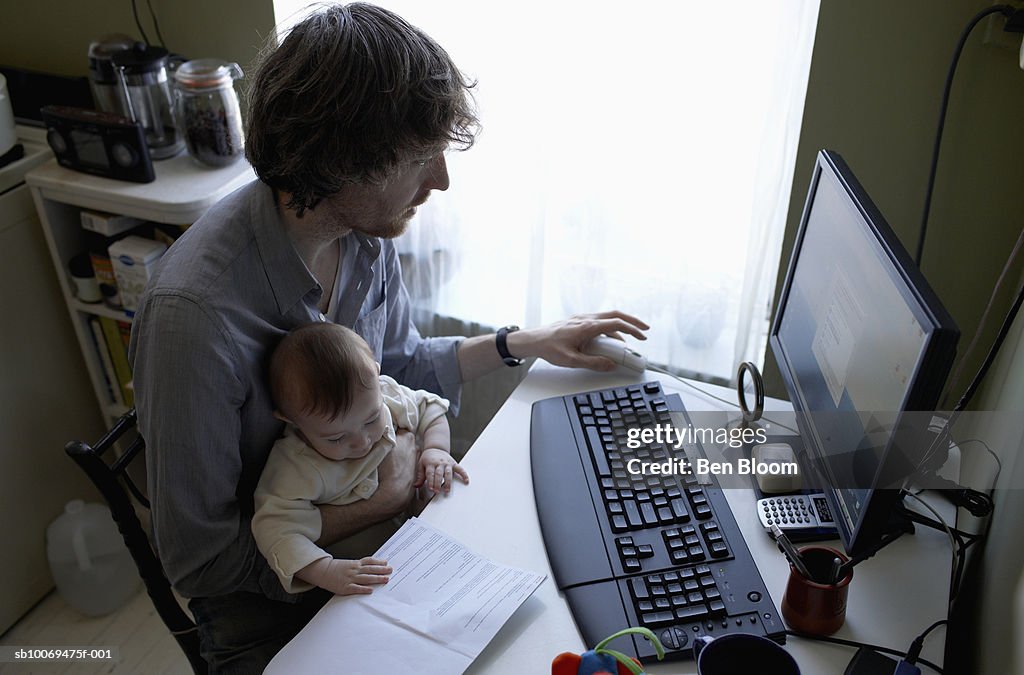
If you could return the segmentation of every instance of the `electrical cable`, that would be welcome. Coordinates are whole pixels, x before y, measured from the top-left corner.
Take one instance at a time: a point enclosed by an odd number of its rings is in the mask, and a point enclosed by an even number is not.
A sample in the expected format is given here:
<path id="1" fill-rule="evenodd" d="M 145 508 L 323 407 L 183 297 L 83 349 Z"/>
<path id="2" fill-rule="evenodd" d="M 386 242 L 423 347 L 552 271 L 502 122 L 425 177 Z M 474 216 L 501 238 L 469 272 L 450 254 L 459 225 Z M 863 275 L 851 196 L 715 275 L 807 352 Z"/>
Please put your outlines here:
<path id="1" fill-rule="evenodd" d="M 161 47 L 166 49 L 166 44 L 161 32 L 156 14 L 153 9 L 151 0 L 146 0 L 147 5 L 155 31 Z"/>
<path id="2" fill-rule="evenodd" d="M 974 438 L 956 442 L 961 447 L 966 444 L 974 442 L 980 443 L 994 460 L 996 462 L 997 468 L 996 474 L 993 478 L 992 483 L 992 488 L 989 489 L 989 494 L 991 495 L 995 488 L 997 482 L 1002 470 L 1002 466 L 1001 461 L 998 456 L 989 446 L 986 442 L 980 439 Z"/>
<path id="3" fill-rule="evenodd" d="M 738 403 L 720 397 L 710 393 L 677 375 L 667 370 L 649 364 L 648 369 L 660 374 L 664 374 L 693 389 L 705 396 L 735 408 L 740 409 Z M 761 418 L 795 434 L 799 434 L 798 431 L 786 425 L 780 423 L 762 415 Z"/>
<path id="4" fill-rule="evenodd" d="M 859 648 L 863 647 L 902 658 L 906 657 L 907 653 L 892 648 L 879 646 L 868 643 L 865 643 L 826 636 L 814 635 L 786 629 L 785 634 L 799 638 L 836 644 L 849 647 Z M 925 659 L 917 658 L 917 662 L 925 665 L 941 675 L 943 671 L 941 667 Z"/>
<path id="5" fill-rule="evenodd" d="M 998 278 L 985 308 L 978 322 L 977 327 L 970 343 L 961 356 L 959 363 L 948 380 L 948 389 L 943 398 L 941 405 L 944 409 L 950 395 L 952 388 L 958 380 L 969 355 L 973 352 L 981 336 L 996 298 L 1024 242 L 1024 230 L 1023 228 Z"/>
<path id="6" fill-rule="evenodd" d="M 950 592 L 949 603 L 952 603 L 956 598 L 958 594 L 959 581 L 962 574 L 962 560 L 961 551 L 966 548 L 958 536 L 953 533 L 952 529 L 934 508 L 918 496 L 912 493 L 906 493 L 906 496 L 910 497 L 919 503 L 934 515 L 938 522 L 945 530 L 950 540 L 952 550 L 953 560 L 950 583 Z"/>
<path id="7" fill-rule="evenodd" d="M 131 0 L 131 7 L 133 16 L 137 27 L 143 40 L 146 45 L 150 45 L 150 41 L 143 28 L 139 17 L 136 4 L 136 0 Z"/>
<path id="8" fill-rule="evenodd" d="M 937 167 L 942 137 L 950 94 L 953 80 L 960 56 L 969 35 L 975 26 L 984 18 L 992 14 L 1001 13 L 1008 18 L 1016 11 L 1011 5 L 1002 4 L 988 7 L 977 13 L 970 21 L 961 34 L 948 70 L 941 102 L 940 112 L 934 145 L 924 207 L 915 258 L 916 265 L 920 268 Z"/>

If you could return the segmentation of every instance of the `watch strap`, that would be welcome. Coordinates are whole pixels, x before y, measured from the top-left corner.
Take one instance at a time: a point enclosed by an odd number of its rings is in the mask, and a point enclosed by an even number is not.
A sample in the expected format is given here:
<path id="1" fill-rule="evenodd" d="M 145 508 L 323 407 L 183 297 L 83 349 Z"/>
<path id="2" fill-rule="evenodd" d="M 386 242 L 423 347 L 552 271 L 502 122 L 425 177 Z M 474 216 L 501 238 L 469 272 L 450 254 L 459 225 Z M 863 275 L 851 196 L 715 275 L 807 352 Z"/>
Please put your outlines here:
<path id="1" fill-rule="evenodd" d="M 499 329 L 496 334 L 496 347 L 500 357 L 505 365 L 511 367 L 516 367 L 522 365 L 525 360 L 521 358 L 517 358 L 511 355 L 507 346 L 507 338 L 508 334 L 519 330 L 519 326 L 509 325 Z"/>

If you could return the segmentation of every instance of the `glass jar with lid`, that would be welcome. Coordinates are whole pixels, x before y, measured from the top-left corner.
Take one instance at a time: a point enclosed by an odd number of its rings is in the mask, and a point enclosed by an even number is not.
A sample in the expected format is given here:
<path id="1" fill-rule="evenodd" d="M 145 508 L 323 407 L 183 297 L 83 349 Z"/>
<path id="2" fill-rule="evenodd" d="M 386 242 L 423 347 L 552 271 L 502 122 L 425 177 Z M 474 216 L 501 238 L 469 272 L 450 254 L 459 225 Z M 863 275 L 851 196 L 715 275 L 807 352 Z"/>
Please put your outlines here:
<path id="1" fill-rule="evenodd" d="M 198 59 L 185 62 L 178 67 L 174 74 L 176 115 L 184 134 L 187 150 L 192 157 L 203 164 L 216 167 L 232 164 L 243 155 L 243 132 L 239 100 L 233 85 L 234 81 L 244 76 L 238 64 L 215 59 Z"/>

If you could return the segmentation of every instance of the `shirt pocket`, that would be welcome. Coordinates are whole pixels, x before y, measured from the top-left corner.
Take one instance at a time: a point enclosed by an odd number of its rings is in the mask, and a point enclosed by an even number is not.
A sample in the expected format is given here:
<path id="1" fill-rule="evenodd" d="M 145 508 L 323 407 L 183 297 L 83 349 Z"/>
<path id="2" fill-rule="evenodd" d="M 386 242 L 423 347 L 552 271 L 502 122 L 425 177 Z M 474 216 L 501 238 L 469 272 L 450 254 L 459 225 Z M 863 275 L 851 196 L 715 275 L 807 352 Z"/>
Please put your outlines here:
<path id="1" fill-rule="evenodd" d="M 383 347 L 386 329 L 387 310 L 386 300 L 382 298 L 381 303 L 358 318 L 352 329 L 361 336 L 369 345 L 377 362 L 382 361 Z"/>

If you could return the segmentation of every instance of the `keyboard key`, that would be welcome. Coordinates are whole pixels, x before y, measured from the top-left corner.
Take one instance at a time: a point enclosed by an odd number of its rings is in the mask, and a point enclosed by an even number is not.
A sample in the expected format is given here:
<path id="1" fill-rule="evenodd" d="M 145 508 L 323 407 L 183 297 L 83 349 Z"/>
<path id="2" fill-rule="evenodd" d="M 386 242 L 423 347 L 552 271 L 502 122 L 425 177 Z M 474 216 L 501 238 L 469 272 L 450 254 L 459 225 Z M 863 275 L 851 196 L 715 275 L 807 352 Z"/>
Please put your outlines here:
<path id="1" fill-rule="evenodd" d="M 685 549 L 681 549 L 677 550 L 670 551 L 670 557 L 673 563 L 678 564 L 685 563 L 688 559 L 687 553 Z"/>
<path id="2" fill-rule="evenodd" d="M 701 620 L 708 615 L 708 607 L 701 603 L 675 609 L 675 616 L 677 620 L 687 622 Z"/>
<path id="3" fill-rule="evenodd" d="M 668 583 L 666 587 L 668 594 L 679 594 L 683 592 L 683 586 L 677 582 Z"/>
<path id="4" fill-rule="evenodd" d="M 642 558 L 649 558 L 654 556 L 654 550 L 653 546 L 649 545 L 641 545 L 637 547 L 637 557 Z"/>
<path id="5" fill-rule="evenodd" d="M 684 502 L 681 498 L 674 498 L 670 503 L 673 514 L 677 522 L 685 523 L 689 521 L 690 517 Z"/>
<path id="6" fill-rule="evenodd" d="M 640 510 L 645 524 L 649 526 L 659 524 L 658 517 L 652 504 L 648 501 L 640 503 Z"/>
<path id="7" fill-rule="evenodd" d="M 689 604 L 702 604 L 704 601 L 704 596 L 700 591 L 695 591 L 687 594 L 687 599 Z"/>
<path id="8" fill-rule="evenodd" d="M 631 528 L 638 529 L 643 525 L 643 522 L 636 502 L 628 499 L 624 504 L 627 519 Z"/>
<path id="9" fill-rule="evenodd" d="M 598 475 L 602 477 L 611 475 L 611 471 L 608 465 L 600 439 L 598 432 L 595 427 L 585 427 L 585 431 L 592 456 L 594 459 Z"/>
<path id="10" fill-rule="evenodd" d="M 657 508 L 657 513 L 658 519 L 661 524 L 670 524 L 675 521 L 675 517 L 670 508 L 662 506 L 664 507 Z"/>
<path id="11" fill-rule="evenodd" d="M 725 613 L 725 606 L 723 602 L 719 600 L 713 600 L 708 605 L 710 612 L 708 613 L 712 616 L 717 616 Z"/>
<path id="12" fill-rule="evenodd" d="M 641 615 L 641 622 L 647 626 L 659 626 L 668 625 L 674 623 L 675 618 L 672 611 L 664 611 L 660 612 L 646 613 Z M 706 615 L 706 608 L 703 609 Z M 676 610 L 679 611 L 686 611 L 684 610 Z"/>
<path id="13" fill-rule="evenodd" d="M 709 552 L 712 558 L 723 558 L 729 556 L 728 546 L 723 542 L 715 542 L 711 544 Z"/>
<path id="14" fill-rule="evenodd" d="M 700 519 L 704 519 L 708 518 L 712 516 L 712 511 L 710 507 L 706 504 L 702 504 L 695 507 L 694 511 L 696 518 Z"/>
<path id="15" fill-rule="evenodd" d="M 627 521 L 625 517 L 621 515 L 614 515 L 611 520 L 611 524 L 613 532 L 621 532 L 626 531 L 630 529 Z"/>
<path id="16" fill-rule="evenodd" d="M 656 609 L 661 610 L 666 610 L 671 608 L 671 604 L 669 598 L 665 597 L 655 598 L 654 604 Z"/>
<path id="17" fill-rule="evenodd" d="M 684 581 L 683 586 L 686 591 L 690 592 L 700 590 L 700 585 L 698 581 L 694 579 Z"/>
<path id="18" fill-rule="evenodd" d="M 614 515 L 619 514 L 623 514 L 624 511 L 621 502 L 616 501 L 608 502 L 608 510 L 610 514 Z"/>
<path id="19" fill-rule="evenodd" d="M 716 585 L 713 576 L 701 576 L 699 579 L 699 583 L 702 588 L 706 588 L 711 587 Z"/>
<path id="20" fill-rule="evenodd" d="M 668 595 L 667 594 L 665 587 L 660 585 L 655 585 L 650 587 L 651 596 L 652 595 L 656 597 Z"/>
<path id="21" fill-rule="evenodd" d="M 708 600 L 712 600 L 720 598 L 721 594 L 719 590 L 716 586 L 704 590 L 704 595 Z"/>
<path id="22" fill-rule="evenodd" d="M 641 578 L 633 578 L 628 581 L 633 595 L 638 600 L 647 599 L 650 595 L 647 586 Z"/>
<path id="23" fill-rule="evenodd" d="M 674 608 L 684 607 L 688 605 L 688 602 L 685 595 L 678 595 L 670 597 L 670 601 Z"/>
<path id="24" fill-rule="evenodd" d="M 637 607 L 640 612 L 653 612 L 654 608 L 653 602 L 646 600 L 637 603 Z"/>
<path id="25" fill-rule="evenodd" d="M 642 566 L 639 560 L 633 558 L 629 558 L 624 561 L 623 566 L 625 571 L 633 573 L 638 572 L 642 570 Z"/>

